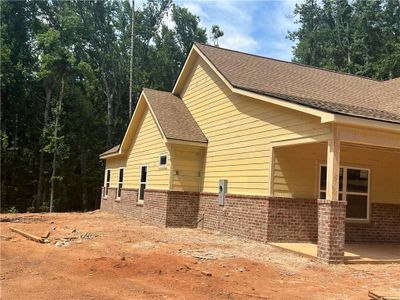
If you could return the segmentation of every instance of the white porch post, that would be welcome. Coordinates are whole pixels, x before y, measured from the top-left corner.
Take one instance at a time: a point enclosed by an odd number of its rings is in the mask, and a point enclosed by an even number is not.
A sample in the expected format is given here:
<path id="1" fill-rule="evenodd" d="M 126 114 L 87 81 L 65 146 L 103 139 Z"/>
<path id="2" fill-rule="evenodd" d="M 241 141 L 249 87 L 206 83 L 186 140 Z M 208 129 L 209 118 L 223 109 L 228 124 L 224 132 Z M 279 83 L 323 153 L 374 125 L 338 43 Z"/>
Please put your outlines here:
<path id="1" fill-rule="evenodd" d="M 332 138 L 328 140 L 327 155 L 327 175 L 326 198 L 328 200 L 339 200 L 339 183 L 340 161 L 340 141 L 336 139 L 335 134 Z"/>

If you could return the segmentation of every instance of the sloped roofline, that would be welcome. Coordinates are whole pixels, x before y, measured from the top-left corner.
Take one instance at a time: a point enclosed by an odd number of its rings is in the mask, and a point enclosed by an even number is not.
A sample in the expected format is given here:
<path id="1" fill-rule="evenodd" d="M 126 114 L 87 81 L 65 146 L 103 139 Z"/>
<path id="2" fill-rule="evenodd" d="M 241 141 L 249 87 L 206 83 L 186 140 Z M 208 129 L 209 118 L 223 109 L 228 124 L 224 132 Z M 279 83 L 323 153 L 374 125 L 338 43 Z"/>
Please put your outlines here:
<path id="1" fill-rule="evenodd" d="M 111 158 L 120 157 L 124 156 L 132 141 L 130 141 L 128 137 L 131 132 L 137 129 L 134 125 L 134 123 L 137 119 L 138 123 L 143 116 L 143 114 L 145 111 L 145 104 L 150 112 L 162 136 L 164 143 L 175 143 L 192 145 L 204 147 L 208 144 L 202 142 L 188 141 L 176 139 L 167 138 L 163 129 L 159 122 L 150 102 L 147 97 L 144 88 L 139 96 L 139 100 L 125 132 L 123 139 L 117 150 L 112 150 L 118 146 L 115 146 L 99 155 L 100 159 L 106 159 Z"/>
<path id="2" fill-rule="evenodd" d="M 233 93 L 261 100 L 273 104 L 292 109 L 318 117 L 321 119 L 321 123 L 336 123 L 387 130 L 400 132 L 400 124 L 394 123 L 388 121 L 369 119 L 365 117 L 359 117 L 330 112 L 303 104 L 299 104 L 288 101 L 283 95 L 271 94 L 263 93 L 236 87 L 232 84 L 212 62 L 208 58 L 199 48 L 195 42 L 192 47 L 189 53 L 177 79 L 174 85 L 172 92 L 174 95 L 179 96 L 186 83 L 186 78 L 189 74 L 193 65 L 199 57 L 205 61 L 208 65 L 227 86 Z M 284 62 L 288 64 L 295 64 L 324 71 L 337 73 L 344 75 L 359 77 L 366 80 L 376 81 L 374 80 L 366 77 L 317 68 L 316 67 L 276 60 L 277 61 Z M 222 49 L 248 55 L 252 54 L 221 48 Z M 261 56 L 253 55 L 258 57 L 265 58 Z M 389 82 L 387 81 L 377 81 L 378 82 Z"/>

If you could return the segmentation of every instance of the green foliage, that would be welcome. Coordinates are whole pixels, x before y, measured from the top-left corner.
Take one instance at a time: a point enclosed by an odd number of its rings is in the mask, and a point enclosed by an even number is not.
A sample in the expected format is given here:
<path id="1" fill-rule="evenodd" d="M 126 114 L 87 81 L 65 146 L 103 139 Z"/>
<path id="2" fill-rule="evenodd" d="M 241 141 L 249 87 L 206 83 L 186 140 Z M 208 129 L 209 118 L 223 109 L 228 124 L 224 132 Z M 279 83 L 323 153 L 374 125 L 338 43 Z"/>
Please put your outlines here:
<path id="1" fill-rule="evenodd" d="M 26 209 L 26 210 L 28 213 L 32 213 L 35 212 L 35 207 L 31 206 Z"/>
<path id="2" fill-rule="evenodd" d="M 47 202 L 44 202 L 39 208 L 39 212 L 48 212 L 49 210 L 49 206 Z"/>
<path id="3" fill-rule="evenodd" d="M 289 38 L 297 43 L 294 49 L 294 61 L 306 64 L 370 77 L 377 79 L 386 79 L 400 77 L 400 2 L 396 0 L 356 0 L 352 1 L 344 0 L 325 0 L 321 2 L 316 0 L 308 0 L 301 4 L 297 4 L 294 12 L 299 18 L 298 22 L 300 26 L 298 30 L 289 33 Z"/>
<path id="4" fill-rule="evenodd" d="M 1 207 L 14 207 L 19 211 L 31 211 L 37 198 L 40 159 L 43 155 L 43 205 L 37 208 L 41 211 L 48 211 L 52 178 L 55 186 L 55 210 L 61 211 L 94 209 L 99 206 L 100 190 L 104 176 L 104 166 L 97 156 L 110 146 L 120 142 L 128 123 L 128 97 L 131 23 L 131 10 L 130 1 L 92 1 L 1 1 L 0 49 L 1 67 L 1 96 L 2 102 L 0 139 L 2 152 Z M 176 5 L 170 0 L 150 0 L 135 10 L 134 43 L 133 88 L 136 101 L 142 88 L 146 86 L 169 91 L 193 42 L 207 42 L 206 29 L 199 27 L 199 19 L 187 10 Z M 61 81 L 65 83 L 61 106 L 60 104 Z M 52 177 L 52 167 L 55 155 L 56 174 Z M 169 15 L 175 25 L 166 27 Z M 107 138 L 108 127 L 110 131 L 109 142 Z"/>
<path id="5" fill-rule="evenodd" d="M 18 213 L 18 211 L 15 206 L 13 206 L 7 209 L 6 210 L 5 212 L 7 213 L 14 214 Z"/>
<path id="6" fill-rule="evenodd" d="M 224 33 L 220 28 L 218 25 L 213 25 L 211 29 L 211 38 L 213 41 L 215 46 L 218 46 L 218 39 L 224 35 Z"/>

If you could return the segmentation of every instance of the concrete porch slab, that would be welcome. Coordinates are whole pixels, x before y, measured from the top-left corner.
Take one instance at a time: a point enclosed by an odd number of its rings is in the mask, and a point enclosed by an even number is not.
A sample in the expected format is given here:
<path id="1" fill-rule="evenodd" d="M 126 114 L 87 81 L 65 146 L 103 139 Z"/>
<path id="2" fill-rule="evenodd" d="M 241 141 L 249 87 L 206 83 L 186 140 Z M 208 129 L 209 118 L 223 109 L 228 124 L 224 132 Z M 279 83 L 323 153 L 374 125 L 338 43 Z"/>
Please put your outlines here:
<path id="1" fill-rule="evenodd" d="M 400 244 L 397 243 L 389 244 L 360 243 L 362 244 L 345 244 L 345 252 L 344 263 L 350 264 L 373 263 L 400 263 Z M 280 249 L 284 250 L 314 259 L 317 259 L 317 244 L 307 243 L 268 243 L 271 245 Z"/>

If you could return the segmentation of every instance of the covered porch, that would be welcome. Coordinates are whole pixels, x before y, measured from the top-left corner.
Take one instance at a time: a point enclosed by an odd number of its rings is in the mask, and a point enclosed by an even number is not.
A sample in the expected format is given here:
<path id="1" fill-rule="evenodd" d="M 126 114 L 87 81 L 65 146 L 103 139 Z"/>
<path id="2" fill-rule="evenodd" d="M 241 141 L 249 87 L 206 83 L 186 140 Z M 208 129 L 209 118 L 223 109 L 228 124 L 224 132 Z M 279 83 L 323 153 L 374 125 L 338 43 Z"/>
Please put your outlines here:
<path id="1" fill-rule="evenodd" d="M 400 263 L 400 243 L 384 243 L 380 244 L 376 243 L 346 243 L 344 249 L 344 253 L 343 262 L 349 264 L 378 263 Z M 304 256 L 313 259 L 318 259 L 318 245 L 315 243 L 268 243 L 277 248 Z"/>
<path id="2" fill-rule="evenodd" d="M 398 133 L 365 129 L 337 125 L 332 127 L 331 135 L 304 139 L 294 139 L 287 141 L 279 141 L 272 144 L 271 179 L 270 186 L 271 196 L 280 197 L 290 197 L 296 199 L 317 199 L 316 212 L 309 212 L 316 216 L 315 238 L 303 243 L 281 243 L 274 245 L 293 251 L 316 257 L 322 261 L 330 263 L 362 261 L 393 261 L 400 262 L 400 137 Z"/>

